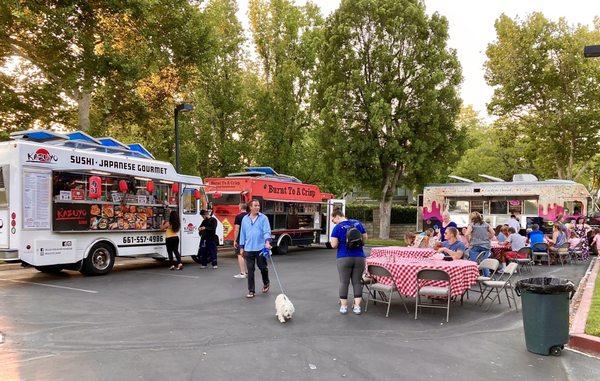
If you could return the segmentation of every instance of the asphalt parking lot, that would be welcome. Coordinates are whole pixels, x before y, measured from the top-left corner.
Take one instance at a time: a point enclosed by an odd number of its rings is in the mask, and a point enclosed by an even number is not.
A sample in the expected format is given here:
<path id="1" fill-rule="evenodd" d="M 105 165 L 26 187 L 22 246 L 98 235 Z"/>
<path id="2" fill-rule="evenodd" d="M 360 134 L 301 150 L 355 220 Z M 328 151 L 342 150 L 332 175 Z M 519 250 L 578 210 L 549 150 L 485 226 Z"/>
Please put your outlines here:
<path id="1" fill-rule="evenodd" d="M 121 260 L 113 273 L 103 277 L 84 277 L 74 271 L 58 275 L 41 274 L 31 269 L 0 272 L 0 349 L 0 380 L 165 380 L 196 379 L 211 380 L 334 379 L 389 380 L 393 379 L 496 380 L 516 379 L 539 380 L 600 380 L 600 361 L 566 349 L 560 357 L 537 356 L 525 350 L 520 312 L 509 310 L 505 301 L 485 313 L 470 300 L 463 306 L 453 303 L 449 323 L 445 323 L 443 310 L 425 311 L 416 321 L 396 301 L 387 320 L 383 306 L 370 307 L 368 313 L 359 316 L 339 314 L 337 303 L 337 274 L 334 250 L 307 248 L 293 250 L 286 256 L 275 256 L 277 268 L 288 295 L 296 306 L 294 320 L 282 325 L 274 317 L 274 298 L 279 293 L 274 278 L 271 293 L 247 301 L 245 281 L 232 278 L 237 268 L 234 257 L 220 258 L 219 269 L 201 269 L 190 261 L 182 272 L 172 272 L 152 259 L 131 261 Z M 551 274 L 578 282 L 587 268 L 586 264 L 534 268 L 534 275 Z"/>

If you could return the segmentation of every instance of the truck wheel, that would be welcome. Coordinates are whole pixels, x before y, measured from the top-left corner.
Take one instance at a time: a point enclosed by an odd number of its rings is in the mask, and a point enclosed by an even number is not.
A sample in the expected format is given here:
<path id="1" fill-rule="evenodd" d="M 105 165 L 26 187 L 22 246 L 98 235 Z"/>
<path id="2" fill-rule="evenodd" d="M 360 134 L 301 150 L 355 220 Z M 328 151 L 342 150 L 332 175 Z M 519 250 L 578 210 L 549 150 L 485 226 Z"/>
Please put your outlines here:
<path id="1" fill-rule="evenodd" d="M 44 266 L 35 266 L 35 269 L 43 273 L 47 273 L 54 274 L 61 272 L 63 270 L 63 266 L 61 265 L 48 265 Z"/>
<path id="2" fill-rule="evenodd" d="M 195 255 L 191 256 L 192 260 L 197 263 L 200 264 L 201 264 L 200 257 L 198 255 Z"/>
<path id="3" fill-rule="evenodd" d="M 89 275 L 93 276 L 100 275 L 105 275 L 111 271 L 115 262 L 115 253 L 113 247 L 107 243 L 101 242 L 94 245 L 91 249 L 88 257 L 84 259 L 83 265 L 81 271 L 85 275 Z"/>
<path id="4" fill-rule="evenodd" d="M 331 243 L 329 242 L 328 241 L 325 245 L 327 249 L 332 249 Z"/>
<path id="5" fill-rule="evenodd" d="M 280 243 L 275 249 L 273 252 L 274 254 L 281 255 L 286 255 L 288 252 L 290 242 L 289 238 L 283 238 Z"/>
<path id="6" fill-rule="evenodd" d="M 562 350 L 561 346 L 554 346 L 550 348 L 550 354 L 554 356 L 560 356 L 562 351 Z"/>

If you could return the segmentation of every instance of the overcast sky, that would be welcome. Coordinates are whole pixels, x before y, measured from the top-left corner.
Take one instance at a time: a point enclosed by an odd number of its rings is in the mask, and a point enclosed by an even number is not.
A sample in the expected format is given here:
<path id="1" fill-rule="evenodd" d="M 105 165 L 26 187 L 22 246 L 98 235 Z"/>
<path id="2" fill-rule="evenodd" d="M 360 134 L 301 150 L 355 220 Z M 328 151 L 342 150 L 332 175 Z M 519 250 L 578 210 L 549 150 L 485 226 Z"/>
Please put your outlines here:
<path id="1" fill-rule="evenodd" d="M 562 16 L 566 18 L 570 23 L 580 23 L 592 26 L 594 16 L 600 16 L 600 0 L 449 0 L 425 0 L 428 13 L 438 12 L 448 18 L 450 27 L 450 35 L 449 46 L 456 49 L 463 71 L 464 78 L 461 89 L 461 95 L 465 104 L 472 104 L 480 113 L 482 117 L 487 117 L 486 104 L 491 98 L 493 91 L 485 82 L 483 65 L 485 61 L 485 52 L 487 45 L 495 39 L 494 21 L 502 12 L 513 18 L 517 16 L 523 17 L 534 11 L 540 11 L 548 18 L 555 20 Z M 340 0 L 312 0 L 321 7 L 323 14 L 327 15 L 338 7 Z M 246 28 L 248 28 L 247 9 L 248 0 L 238 0 L 239 8 L 238 16 Z M 297 4 L 303 4 L 306 0 L 296 0 Z"/>

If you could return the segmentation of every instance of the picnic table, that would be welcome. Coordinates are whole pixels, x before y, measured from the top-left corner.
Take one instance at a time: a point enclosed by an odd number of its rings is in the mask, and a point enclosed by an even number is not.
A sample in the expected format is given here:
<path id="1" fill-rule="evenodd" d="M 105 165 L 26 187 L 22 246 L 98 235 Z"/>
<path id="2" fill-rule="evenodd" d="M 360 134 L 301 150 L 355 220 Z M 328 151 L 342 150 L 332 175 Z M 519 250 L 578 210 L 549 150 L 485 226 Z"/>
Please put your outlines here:
<path id="1" fill-rule="evenodd" d="M 417 248 L 411 247 L 391 246 L 389 247 L 380 247 L 372 248 L 371 251 L 370 257 L 376 258 L 377 257 L 389 257 L 414 258 L 418 259 L 421 258 L 429 258 L 437 252 L 431 248 Z"/>
<path id="2" fill-rule="evenodd" d="M 437 269 L 446 271 L 450 275 L 451 296 L 460 296 L 474 284 L 476 283 L 479 275 L 478 267 L 475 262 L 467 260 L 457 260 L 449 261 L 427 258 L 416 259 L 412 258 L 395 257 L 389 260 L 385 257 L 369 257 L 366 261 L 367 266 L 372 265 L 378 265 L 387 269 L 391 274 L 399 293 L 405 296 L 412 297 L 416 297 L 417 281 L 417 273 L 423 269 Z M 446 286 L 448 282 L 438 281 L 428 281 L 427 285 L 440 286 Z M 389 279 L 385 278 L 376 280 L 389 285 Z"/>

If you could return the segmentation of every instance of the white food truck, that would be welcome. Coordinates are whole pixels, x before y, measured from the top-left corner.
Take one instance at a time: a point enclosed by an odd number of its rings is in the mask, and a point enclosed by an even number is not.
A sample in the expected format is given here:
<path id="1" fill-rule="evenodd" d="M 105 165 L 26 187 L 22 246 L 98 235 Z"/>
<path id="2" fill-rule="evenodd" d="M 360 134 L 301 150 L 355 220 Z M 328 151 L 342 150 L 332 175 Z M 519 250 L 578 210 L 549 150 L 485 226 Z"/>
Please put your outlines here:
<path id="1" fill-rule="evenodd" d="M 552 230 L 550 224 L 562 215 L 568 221 L 580 216 L 586 216 L 589 210 L 593 209 L 589 192 L 582 184 L 567 180 L 548 180 L 540 181 L 535 176 L 528 174 L 513 175 L 512 181 L 508 182 L 489 176 L 485 176 L 495 181 L 481 182 L 474 182 L 468 179 L 458 178 L 463 183 L 433 184 L 425 187 L 422 200 L 419 206 L 418 219 L 418 228 L 423 229 L 441 225 L 442 211 L 448 211 L 451 219 L 460 227 L 468 226 L 469 220 L 469 213 L 476 211 L 482 214 L 485 220 L 493 226 L 507 223 L 512 214 L 518 217 L 522 228 L 528 228 L 535 222 L 547 232 Z"/>
<path id="2" fill-rule="evenodd" d="M 199 242 L 198 228 L 201 222 L 200 210 L 208 208 L 202 178 L 178 174 L 170 163 L 158 161 L 139 144 L 126 145 L 112 138 L 96 139 L 82 132 L 63 134 L 47 131 L 31 130 L 11 134 L 11 141 L 0 142 L 0 259 L 7 261 L 22 261 L 43 272 L 56 272 L 64 269 L 77 270 L 88 275 L 101 275 L 110 272 L 117 256 L 148 256 L 161 260 L 167 257 L 164 232 L 160 230 L 162 222 L 167 219 L 171 211 L 177 211 L 180 218 L 180 251 L 182 255 L 196 258 Z M 222 241 L 222 224 L 217 231 Z"/>

